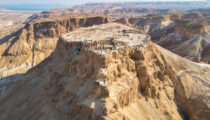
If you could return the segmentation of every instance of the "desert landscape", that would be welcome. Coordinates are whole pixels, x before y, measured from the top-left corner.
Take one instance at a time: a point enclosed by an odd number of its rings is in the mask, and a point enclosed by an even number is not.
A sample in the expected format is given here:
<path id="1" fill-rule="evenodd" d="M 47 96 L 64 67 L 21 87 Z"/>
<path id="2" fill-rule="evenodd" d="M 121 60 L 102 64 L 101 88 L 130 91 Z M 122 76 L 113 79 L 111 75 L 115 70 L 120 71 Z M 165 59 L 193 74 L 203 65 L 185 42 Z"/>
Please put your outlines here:
<path id="1" fill-rule="evenodd" d="M 25 25 L 23 24 L 27 22 L 29 17 L 36 13 L 37 13 L 39 12 L 29 11 L 14 11 L 10 10 L 0 9 L 0 30 L 1 28 L 0 35 L 0 39 L 3 39 L 3 37 L 7 36 L 12 33 L 16 31 L 22 27 L 24 26 Z"/>
<path id="2" fill-rule="evenodd" d="M 201 62 L 210 63 L 209 52 L 208 54 L 209 49 L 209 45 L 210 25 L 209 26 L 210 20 L 209 22 L 210 14 L 208 13 L 186 13 L 180 14 L 179 12 L 179 14 L 149 15 L 144 17 L 138 18 L 122 18 L 118 20 L 114 21 L 116 22 L 132 26 L 149 34 L 150 34 L 152 41 L 165 48 L 181 56 L 194 61 L 197 62 Z"/>
<path id="3" fill-rule="evenodd" d="M 209 120 L 210 116 L 210 8 L 210 2 L 206 1 L 188 2 L 144 2 L 88 3 L 67 8 L 57 8 L 44 11 L 20 11 L 0 9 L 0 108 L 0 120 Z"/>

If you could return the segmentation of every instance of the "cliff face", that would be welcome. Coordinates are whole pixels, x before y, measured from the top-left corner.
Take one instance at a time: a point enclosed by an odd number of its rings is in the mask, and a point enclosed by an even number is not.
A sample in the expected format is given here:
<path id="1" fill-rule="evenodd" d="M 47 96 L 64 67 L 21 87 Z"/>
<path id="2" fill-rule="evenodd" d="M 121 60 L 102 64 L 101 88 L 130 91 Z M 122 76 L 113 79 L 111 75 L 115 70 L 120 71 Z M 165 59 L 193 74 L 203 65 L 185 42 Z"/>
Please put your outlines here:
<path id="1" fill-rule="evenodd" d="M 139 29 L 142 30 L 147 33 L 151 33 L 157 30 L 163 29 L 163 28 L 167 27 L 172 24 L 171 18 L 170 15 L 150 15 L 152 16 L 148 16 L 139 18 L 122 18 L 118 20 L 114 21 L 116 22 L 125 24 Z"/>
<path id="2" fill-rule="evenodd" d="M 29 54 L 29 52 L 27 52 L 27 47 L 29 48 L 33 46 L 33 45 L 29 44 L 32 42 L 37 41 L 39 42 L 35 44 L 38 46 L 34 46 L 34 49 L 43 49 L 38 47 L 45 47 L 43 46 L 39 46 L 40 39 L 45 39 L 49 38 L 50 39 L 57 38 L 63 33 L 64 33 L 75 30 L 77 28 L 82 27 L 86 27 L 99 24 L 107 23 L 108 21 L 108 19 L 106 17 L 102 16 L 77 16 L 79 17 L 68 18 L 54 19 L 50 19 L 36 20 L 29 23 L 22 29 L 15 34 L 14 37 L 16 37 L 12 40 L 16 43 L 4 52 L 3 55 L 5 56 L 9 55 L 10 56 L 16 56 L 20 55 Z M 26 45 L 28 42 L 28 46 L 25 47 L 25 48 L 19 45 L 25 44 L 24 43 L 24 41 Z M 51 49 L 51 48 L 52 47 L 48 48 Z M 17 47 L 20 46 L 19 48 Z"/>
<path id="3" fill-rule="evenodd" d="M 27 119 L 34 120 L 41 119 L 46 120 L 52 118 L 58 120 L 62 119 L 65 120 L 70 119 L 75 120 L 80 119 L 89 120 L 91 119 L 96 120 L 101 119 L 116 120 L 151 119 L 176 120 L 184 118 L 207 120 L 209 117 L 209 98 L 208 92 L 210 83 L 209 78 L 210 66 L 203 64 L 194 63 L 179 57 L 158 46 L 151 42 L 150 37 L 132 28 L 118 24 L 112 23 L 86 28 L 82 28 L 62 36 L 59 40 L 55 51 L 45 60 L 35 67 L 30 70 L 15 83 L 6 85 L 7 89 L 1 93 L 0 102 L 0 119 L 11 120 L 20 120 Z M 198 71 L 202 71 L 200 74 Z"/>
<path id="4" fill-rule="evenodd" d="M 188 14 L 182 14 L 160 15 L 154 15 L 148 16 L 141 18 L 123 18 L 116 21 L 117 22 L 129 25 L 137 28 L 151 35 L 151 37 L 152 41 L 173 52 L 181 56 L 197 62 L 203 61 L 204 62 L 209 63 L 209 59 L 207 55 L 206 51 L 208 51 L 209 41 L 210 41 L 209 36 L 210 35 L 209 18 L 210 15 L 207 13 L 190 13 Z"/>
<path id="5" fill-rule="evenodd" d="M 79 16 L 65 17 L 60 18 L 52 19 L 54 18 L 41 19 L 30 22 L 23 28 L 17 32 L 6 41 L 4 43 L 0 44 L 0 52 L 1 56 L 0 71 L 2 77 L 14 74 L 18 72 L 19 71 L 25 71 L 41 62 L 43 60 L 50 55 L 52 51 L 54 51 L 55 48 L 58 40 L 58 38 L 61 34 L 75 30 L 76 28 L 83 27 L 87 27 L 89 26 L 101 24 L 109 22 L 109 21 L 106 17 L 102 16 L 88 16 L 83 15 Z M 19 67 L 20 69 L 17 68 Z"/>

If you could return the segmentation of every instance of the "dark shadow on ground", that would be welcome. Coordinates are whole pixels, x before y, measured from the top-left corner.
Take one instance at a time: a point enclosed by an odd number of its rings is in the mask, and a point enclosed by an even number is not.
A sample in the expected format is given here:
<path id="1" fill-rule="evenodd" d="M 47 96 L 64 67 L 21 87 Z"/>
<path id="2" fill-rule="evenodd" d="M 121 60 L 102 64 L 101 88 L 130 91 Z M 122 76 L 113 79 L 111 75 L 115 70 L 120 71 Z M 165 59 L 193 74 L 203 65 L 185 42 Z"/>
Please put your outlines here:
<path id="1" fill-rule="evenodd" d="M 14 74 L 16 75 L 12 75 L 4 78 L 0 78 L 0 88 L 8 85 L 11 84 L 15 83 L 15 82 L 20 79 L 25 75 L 23 74 Z"/>

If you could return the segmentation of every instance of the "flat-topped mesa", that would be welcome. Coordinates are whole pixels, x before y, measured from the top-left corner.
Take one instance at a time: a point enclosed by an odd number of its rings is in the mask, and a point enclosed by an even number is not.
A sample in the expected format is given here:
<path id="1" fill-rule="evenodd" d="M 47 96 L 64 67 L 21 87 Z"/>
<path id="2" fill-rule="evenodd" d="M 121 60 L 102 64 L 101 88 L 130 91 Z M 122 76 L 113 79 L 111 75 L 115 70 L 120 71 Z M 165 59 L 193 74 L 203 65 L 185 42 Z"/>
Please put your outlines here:
<path id="1" fill-rule="evenodd" d="M 73 113 L 74 109 L 69 110 L 71 114 L 70 118 L 73 119 L 85 109 L 88 110 L 89 115 L 82 115 L 80 119 L 87 116 L 90 120 L 98 116 L 108 119 L 128 119 L 124 114 L 128 113 L 127 109 L 134 109 L 129 107 L 132 105 L 139 105 L 138 100 L 142 97 L 148 100 L 151 98 L 157 99 L 157 104 L 161 104 L 161 100 L 165 99 L 169 102 L 173 101 L 174 96 L 173 92 L 172 83 L 169 79 L 168 74 L 166 78 L 162 75 L 165 71 L 166 64 L 160 53 L 156 49 L 150 41 L 150 37 L 137 30 L 120 24 L 113 23 L 105 24 L 86 28 L 82 28 L 67 34 L 61 36 L 56 49 L 52 56 L 60 57 L 59 58 L 64 66 L 59 68 L 65 68 L 64 73 L 68 74 L 70 79 L 72 78 L 71 82 L 67 82 L 69 86 L 73 86 L 74 82 L 78 83 L 73 87 L 77 87 L 84 97 L 76 96 L 77 103 L 71 105 L 72 107 L 81 106 L 77 113 Z M 170 115 L 164 115 L 155 108 L 156 113 L 157 112 L 166 119 L 177 119 L 181 118 L 179 114 L 176 110 L 177 108 L 174 102 L 166 107 Z M 168 87 L 164 90 L 160 90 L 157 86 L 161 86 L 163 85 Z M 129 119 L 143 119 L 145 118 L 141 115 Z M 78 92 L 69 87 L 74 94 L 78 95 Z M 169 99 L 165 97 L 170 93 L 171 94 Z M 61 110 L 64 114 L 68 114 L 66 112 Z M 170 92 L 166 94 L 165 90 Z M 140 109 L 138 106 L 136 109 Z M 51 85 L 49 88 L 52 89 Z M 162 79 L 165 79 L 163 82 Z M 142 98 L 143 102 L 145 102 Z M 145 110 L 149 113 L 149 111 Z"/>
<path id="2" fill-rule="evenodd" d="M 60 35 L 69 32 L 73 31 L 78 28 L 81 27 L 87 27 L 106 23 L 110 22 L 108 18 L 102 15 L 70 15 L 68 16 L 64 16 L 56 18 L 47 18 L 37 19 L 28 23 L 27 24 L 27 25 L 10 37 L 7 42 L 0 44 L 0 56 L 1 60 L 0 65 L 0 76 L 4 77 L 12 75 L 18 73 L 23 73 L 25 72 L 32 67 L 38 64 L 50 55 L 54 50 L 55 49 Z M 18 67 L 24 65 L 26 64 L 29 66 L 23 67 Z"/>
<path id="3" fill-rule="evenodd" d="M 102 15 L 72 15 L 68 16 L 60 16 L 57 18 L 50 18 L 40 19 L 33 21 L 28 24 L 27 24 L 25 28 L 29 31 L 31 26 L 33 28 L 35 32 L 34 35 L 36 38 L 49 37 L 53 38 L 55 37 L 59 37 L 61 34 L 69 32 L 74 30 L 77 28 L 82 27 L 86 27 L 94 25 L 100 25 L 98 24 L 108 23 L 109 21 L 110 20 L 106 17 Z"/>
<path id="4" fill-rule="evenodd" d="M 74 32 L 68 33 L 61 36 L 61 42 L 63 42 L 67 43 L 70 48 L 74 48 L 77 53 L 78 53 L 84 49 L 84 50 L 89 52 L 93 52 L 97 54 L 104 55 L 110 54 L 111 51 L 118 50 L 121 48 L 134 47 L 138 48 L 136 49 L 140 49 L 145 45 L 147 45 L 150 40 L 149 36 L 145 34 L 141 34 L 140 31 L 118 24 L 114 23 L 110 24 L 92 27 L 92 29 L 86 28 L 81 28 L 81 29 Z"/>
<path id="5" fill-rule="evenodd" d="M 13 83 L 8 91 L 4 89 L 2 93 L 5 97 L 0 97 L 0 119 L 11 120 L 20 120 L 25 119 L 29 120 L 38 119 L 46 120 L 53 117 L 57 120 L 99 120 L 103 119 L 110 120 L 143 120 L 147 119 L 156 120 L 180 120 L 184 117 L 192 119 L 198 119 L 207 120 L 209 113 L 207 105 L 209 105 L 209 97 L 202 95 L 209 91 L 209 87 L 205 85 L 209 83 L 209 74 L 210 68 L 208 65 L 195 63 L 191 62 L 165 50 L 152 43 L 147 35 L 141 33 L 137 30 L 123 25 L 112 23 L 85 28 L 81 28 L 73 32 L 61 36 L 54 52 L 46 59 L 23 76 L 15 76 L 11 78 Z M 0 85 L 8 87 L 8 84 L 5 79 Z M 21 78 L 19 81 L 15 81 L 16 77 Z"/>
<path id="6" fill-rule="evenodd" d="M 34 49 L 36 51 L 42 51 L 52 49 L 54 49 L 56 45 L 56 42 L 58 38 L 61 34 L 69 32 L 74 30 L 80 27 L 86 27 L 94 25 L 98 25 L 100 24 L 107 23 L 110 21 L 105 16 L 99 15 L 89 15 L 91 16 L 86 15 L 83 15 L 79 16 L 75 16 L 56 18 L 49 18 L 37 20 L 33 21 L 29 23 L 15 34 L 14 35 L 15 38 L 11 38 L 15 45 L 11 45 L 8 49 L 4 51 L 0 51 L 0 53 L 2 52 L 4 56 L 14 56 L 25 55 L 30 54 L 30 49 Z M 44 40 L 47 39 L 51 39 L 47 41 Z"/>
<path id="7" fill-rule="evenodd" d="M 0 119 L 12 119 L 11 117 L 18 119 L 24 118 L 27 119 L 40 119 L 44 116 L 48 117 L 52 116 L 58 119 L 64 118 L 74 120 L 72 119 L 95 120 L 101 119 L 114 120 L 120 120 L 124 119 L 128 120 L 141 119 L 156 119 L 161 118 L 174 120 L 181 119 L 181 117 L 177 110 L 177 106 L 174 102 L 174 91 L 173 86 L 165 69 L 166 65 L 165 61 L 163 57 L 150 40 L 148 36 L 139 32 L 138 30 L 120 24 L 112 23 L 83 28 L 61 36 L 54 52 L 49 57 L 34 68 L 31 69 L 21 80 L 16 82 L 13 90 L 15 90 L 15 96 L 9 91 L 3 91 L 8 96 L 12 95 L 9 99 L 5 100 L 0 99 L 0 103 L 5 106 L 0 107 Z M 21 106 L 25 104 L 12 107 L 20 111 L 10 111 L 10 106 L 17 101 L 22 100 L 19 96 L 23 96 L 29 101 L 26 106 Z M 28 114 L 37 109 L 33 116 L 25 116 L 22 113 Z M 16 90 L 22 85 L 27 86 L 33 85 L 33 90 L 29 87 L 20 87 L 23 89 Z M 138 111 L 133 115 L 128 115 L 134 111 Z M 38 104 L 33 107 L 35 103 L 41 103 L 43 104 Z M 33 95 L 36 95 L 36 99 L 33 99 Z M 34 82 L 35 83 L 40 84 L 34 86 Z M 152 102 L 154 98 L 156 102 Z M 19 109 L 19 107 L 23 107 L 23 109 Z M 167 114 L 163 113 L 167 110 Z"/>

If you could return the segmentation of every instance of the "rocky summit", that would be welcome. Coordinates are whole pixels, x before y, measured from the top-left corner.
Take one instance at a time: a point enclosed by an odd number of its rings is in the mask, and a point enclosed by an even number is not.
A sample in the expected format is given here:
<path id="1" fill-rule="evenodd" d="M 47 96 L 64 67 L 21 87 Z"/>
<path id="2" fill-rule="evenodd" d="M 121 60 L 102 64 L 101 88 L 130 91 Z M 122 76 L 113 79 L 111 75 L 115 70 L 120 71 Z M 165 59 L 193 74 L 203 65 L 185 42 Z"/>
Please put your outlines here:
<path id="1" fill-rule="evenodd" d="M 86 28 L 80 28 L 74 31 L 62 35 L 59 39 L 54 52 L 47 58 L 35 67 L 31 69 L 25 74 L 18 81 L 13 84 L 1 84 L 5 89 L 1 91 L 0 102 L 0 120 L 47 120 L 51 119 L 60 120 L 98 120 L 102 119 L 113 120 L 177 120 L 185 119 L 198 120 L 208 120 L 210 117 L 210 96 L 209 92 L 210 88 L 210 66 L 203 63 L 196 63 L 180 57 L 160 47 L 153 43 L 148 35 L 136 29 L 116 23 L 107 23 L 109 24 L 96 25 Z"/>
<path id="2" fill-rule="evenodd" d="M 88 3 L 67 8 L 69 5 L 78 4 L 82 1 L 66 1 L 63 7 L 64 1 L 55 0 L 48 5 L 36 4 L 34 3 L 48 3 L 49 1 L 34 1 L 33 4 L 21 4 L 21 2 L 6 6 L 6 2 L 12 2 L 12 0 L 2 0 L 0 3 L 0 120 L 210 120 L 210 12 L 210 2 L 206 1 L 200 1 L 142 2 L 127 2 L 101 3 Z M 45 10 L 47 11 L 24 11 L 28 9 L 33 10 Z M 17 9 L 19 11 L 2 9 L 3 8 Z M 49 10 L 50 6 L 54 9 Z"/>
<path id="3" fill-rule="evenodd" d="M 109 21 L 109 19 L 102 15 L 72 15 L 68 16 L 56 16 L 53 18 L 45 18 L 35 19 L 30 22 L 29 22 L 22 28 L 16 32 L 4 39 L 0 40 L 0 78 L 6 77 L 11 75 L 24 73 L 30 69 L 30 68 L 35 66 L 38 64 L 50 55 L 54 50 L 57 44 L 60 35 L 74 30 L 80 27 L 86 27 L 94 25 L 97 25 L 110 22 Z"/>

